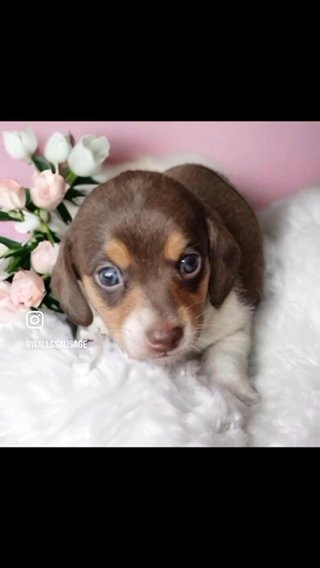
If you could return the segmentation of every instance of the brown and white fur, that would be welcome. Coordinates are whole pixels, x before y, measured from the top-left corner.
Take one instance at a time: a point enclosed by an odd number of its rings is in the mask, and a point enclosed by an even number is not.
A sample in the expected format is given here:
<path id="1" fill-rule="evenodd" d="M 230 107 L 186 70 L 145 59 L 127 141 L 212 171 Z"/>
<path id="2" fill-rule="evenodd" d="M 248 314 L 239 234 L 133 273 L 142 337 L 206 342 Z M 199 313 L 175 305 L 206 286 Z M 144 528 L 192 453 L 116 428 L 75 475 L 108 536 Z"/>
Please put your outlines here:
<path id="1" fill-rule="evenodd" d="M 172 168 L 163 173 L 132 171 L 123 173 L 97 188 L 87 197 L 63 239 L 52 280 L 53 290 L 70 319 L 79 325 L 88 326 L 92 322 L 94 309 L 99 314 L 113 339 L 133 358 L 168 364 L 193 356 L 201 356 L 209 379 L 224 386 L 246 403 L 256 402 L 257 397 L 248 380 L 247 366 L 251 345 L 251 324 L 253 311 L 261 299 L 264 269 L 262 235 L 256 216 L 244 198 L 223 178 L 208 168 L 198 165 L 185 165 Z M 122 281 L 114 287 L 106 286 L 100 275 L 105 267 L 116 267 Z M 191 256 L 198 264 L 195 273 L 184 274 L 185 260 Z"/>

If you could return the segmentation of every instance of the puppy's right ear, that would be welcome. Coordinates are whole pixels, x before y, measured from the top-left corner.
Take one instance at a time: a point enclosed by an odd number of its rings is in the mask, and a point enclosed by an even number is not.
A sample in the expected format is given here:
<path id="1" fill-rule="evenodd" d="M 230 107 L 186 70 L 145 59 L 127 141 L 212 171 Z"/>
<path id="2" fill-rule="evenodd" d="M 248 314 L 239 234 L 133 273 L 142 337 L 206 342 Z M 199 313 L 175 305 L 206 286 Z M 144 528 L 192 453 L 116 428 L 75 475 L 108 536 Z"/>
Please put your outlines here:
<path id="1" fill-rule="evenodd" d="M 240 248 L 234 238 L 225 226 L 220 217 L 217 213 L 210 211 L 207 218 L 209 232 L 209 236 L 211 263 L 211 272 L 209 284 L 209 295 L 211 303 L 214 307 L 220 307 L 224 300 L 231 290 L 240 266 L 241 258 Z"/>
<path id="2" fill-rule="evenodd" d="M 66 235 L 60 246 L 59 255 L 52 274 L 51 285 L 53 293 L 58 299 L 63 310 L 75 324 L 87 327 L 93 322 L 93 315 L 88 303 L 81 289 L 79 284 L 72 254 L 72 250 L 71 239 Z"/>

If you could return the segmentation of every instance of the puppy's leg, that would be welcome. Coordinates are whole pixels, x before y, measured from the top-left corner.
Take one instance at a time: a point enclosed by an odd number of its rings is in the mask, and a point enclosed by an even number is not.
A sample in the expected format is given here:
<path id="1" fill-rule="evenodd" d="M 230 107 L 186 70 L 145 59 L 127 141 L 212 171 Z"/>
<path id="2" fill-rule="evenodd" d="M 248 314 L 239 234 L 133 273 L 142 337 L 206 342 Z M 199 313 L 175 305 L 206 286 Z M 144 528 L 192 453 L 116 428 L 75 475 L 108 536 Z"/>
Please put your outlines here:
<path id="1" fill-rule="evenodd" d="M 222 385 L 243 402 L 248 405 L 254 404 L 259 402 L 259 396 L 250 384 L 248 376 L 248 359 L 251 348 L 251 323 L 248 323 L 241 329 L 228 336 L 225 337 L 216 343 L 208 347 L 204 354 L 204 362 L 206 374 L 210 382 Z"/>

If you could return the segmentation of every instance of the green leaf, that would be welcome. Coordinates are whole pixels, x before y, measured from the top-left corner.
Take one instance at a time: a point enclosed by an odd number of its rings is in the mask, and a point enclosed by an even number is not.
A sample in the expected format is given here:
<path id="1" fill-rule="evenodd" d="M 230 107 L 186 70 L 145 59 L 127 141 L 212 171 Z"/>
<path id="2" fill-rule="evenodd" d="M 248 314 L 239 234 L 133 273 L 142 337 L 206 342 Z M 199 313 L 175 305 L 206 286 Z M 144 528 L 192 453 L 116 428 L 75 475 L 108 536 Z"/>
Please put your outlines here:
<path id="1" fill-rule="evenodd" d="M 89 177 L 77 177 L 75 181 L 72 185 L 72 187 L 74 187 L 80 185 L 93 185 L 98 186 L 99 184 L 99 182 L 95 181 L 93 178 Z"/>
<path id="2" fill-rule="evenodd" d="M 11 252 L 8 256 L 10 258 L 10 262 L 6 270 L 9 273 L 13 273 L 21 269 L 30 269 L 30 254 L 35 247 L 33 246 L 24 246 Z"/>
<path id="3" fill-rule="evenodd" d="M 26 205 L 27 207 L 32 203 L 30 190 L 28 189 L 26 189 Z"/>
<path id="4" fill-rule="evenodd" d="M 22 212 L 18 210 L 13 210 L 9 212 L 6 212 L 0 211 L 0 221 L 22 221 L 24 220 L 24 216 Z"/>
<path id="5" fill-rule="evenodd" d="M 35 247 L 36 246 L 23 246 L 25 247 L 14 248 L 16 249 L 12 250 L 5 255 L 6 258 L 13 257 L 21 256 L 21 255 L 25 256 L 24 252 L 25 253 L 31 253 Z"/>
<path id="6" fill-rule="evenodd" d="M 11 273 L 17 272 L 19 269 L 23 267 L 23 265 L 26 255 L 20 254 L 20 255 L 16 257 L 12 257 L 10 262 L 6 270 L 6 272 Z"/>
<path id="7" fill-rule="evenodd" d="M 53 173 L 54 169 L 54 166 L 43 157 L 39 155 L 33 155 L 32 158 L 32 160 L 37 169 L 41 172 L 47 170 L 51 170 Z"/>
<path id="8" fill-rule="evenodd" d="M 64 199 L 69 200 L 71 200 L 78 197 L 84 197 L 85 195 L 85 193 L 81 191 L 77 190 L 73 188 L 70 188 L 65 195 Z"/>
<path id="9" fill-rule="evenodd" d="M 33 204 L 31 197 L 31 194 L 29 189 L 26 189 L 26 207 L 29 211 L 33 213 L 37 208 L 37 206 Z"/>
<path id="10" fill-rule="evenodd" d="M 13 218 L 7 213 L 0 211 L 0 221 L 15 221 L 17 220 Z"/>
<path id="11" fill-rule="evenodd" d="M 62 313 L 62 311 L 59 303 L 58 300 L 57 300 L 49 295 L 46 295 L 42 303 L 50 309 L 54 311 Z"/>
<path id="12" fill-rule="evenodd" d="M 20 269 L 26 270 L 30 270 L 31 268 L 31 262 L 30 255 L 28 254 L 22 259 L 22 263 L 21 264 Z"/>
<path id="13" fill-rule="evenodd" d="M 21 243 L 7 238 L 5 237 L 1 237 L 0 235 L 0 243 L 10 248 L 10 249 L 19 248 L 21 247 Z"/>
<path id="14" fill-rule="evenodd" d="M 61 241 L 60 240 L 54 232 L 50 229 L 49 229 L 52 239 L 50 239 L 48 238 L 49 236 L 48 232 L 45 233 L 38 230 L 34 231 L 33 236 L 34 241 L 35 241 L 37 245 L 38 243 L 43 241 L 46 240 L 46 236 L 50 242 L 52 242 L 52 240 L 56 243 L 58 243 Z"/>
<path id="15" fill-rule="evenodd" d="M 65 181 L 70 184 L 70 187 L 73 188 L 79 185 L 93 185 L 98 186 L 100 182 L 98 182 L 91 177 L 86 177 L 78 176 L 69 170 L 64 170 L 63 173 L 64 178 L 65 176 Z"/>
<path id="16" fill-rule="evenodd" d="M 71 223 L 72 219 L 72 218 L 69 212 L 63 202 L 61 202 L 57 207 L 57 209 L 63 221 L 67 224 Z"/>

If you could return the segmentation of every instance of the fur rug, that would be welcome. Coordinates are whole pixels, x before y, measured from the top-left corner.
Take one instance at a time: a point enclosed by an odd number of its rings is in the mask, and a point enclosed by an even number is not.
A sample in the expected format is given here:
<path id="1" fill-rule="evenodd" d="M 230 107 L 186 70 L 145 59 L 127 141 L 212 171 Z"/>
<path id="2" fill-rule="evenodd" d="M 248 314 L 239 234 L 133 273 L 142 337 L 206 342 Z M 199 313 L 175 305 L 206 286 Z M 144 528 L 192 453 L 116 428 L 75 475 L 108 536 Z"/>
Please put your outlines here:
<path id="1" fill-rule="evenodd" d="M 196 364 L 180 365 L 173 378 L 163 369 L 150 364 L 131 361 L 103 336 L 82 349 L 60 344 L 52 349 L 47 343 L 37 348 L 30 347 L 33 341 L 72 341 L 71 330 L 65 322 L 50 312 L 44 312 L 44 328 L 37 330 L 26 329 L 24 317 L 13 323 L 2 324 L 0 328 L 0 445 L 5 446 L 314 446 L 320 446 L 320 285 L 320 188 L 307 190 L 273 205 L 260 214 L 265 236 L 267 267 L 265 298 L 256 314 L 254 346 L 251 363 L 251 374 L 262 402 L 249 413 L 236 399 L 220 388 L 209 387 Z M 148 169 L 161 169 L 150 159 Z"/>

